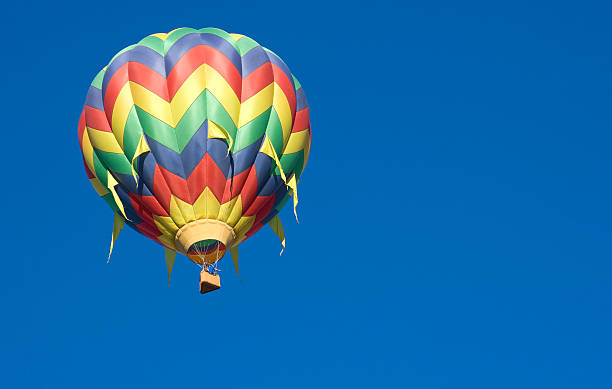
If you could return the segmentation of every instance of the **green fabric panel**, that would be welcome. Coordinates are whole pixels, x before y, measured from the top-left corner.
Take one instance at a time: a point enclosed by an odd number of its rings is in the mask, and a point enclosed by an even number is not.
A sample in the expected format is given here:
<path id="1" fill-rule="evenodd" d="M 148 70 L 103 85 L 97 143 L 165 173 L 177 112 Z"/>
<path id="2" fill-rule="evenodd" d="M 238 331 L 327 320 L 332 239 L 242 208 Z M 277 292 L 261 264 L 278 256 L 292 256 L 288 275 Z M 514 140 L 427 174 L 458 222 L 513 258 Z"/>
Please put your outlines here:
<path id="1" fill-rule="evenodd" d="M 302 150 L 295 153 L 284 155 L 280 158 L 283 168 L 286 174 L 293 172 L 296 174 L 296 178 L 299 178 L 303 169 L 304 165 L 304 151 Z"/>
<path id="2" fill-rule="evenodd" d="M 207 114 L 209 119 L 218 124 L 222 126 L 230 135 L 235 140 L 237 130 L 236 126 L 229 115 L 224 108 L 216 98 L 215 96 L 211 94 L 208 90 L 205 90 L 206 94 L 206 100 Z"/>
<path id="3" fill-rule="evenodd" d="M 174 43 L 182 37 L 188 34 L 192 33 L 196 33 L 199 32 L 195 29 L 191 28 L 180 28 L 168 35 L 165 41 L 164 42 L 164 47 L 163 54 L 165 55 L 167 54 L 169 49 L 174 45 Z"/>
<path id="4" fill-rule="evenodd" d="M 281 156 L 280 161 L 284 172 L 287 178 L 296 166 L 299 160 L 302 159 L 303 161 L 303 152 L 301 156 L 299 152 Z M 281 174 L 277 165 L 274 171 L 275 176 Z"/>
<path id="5" fill-rule="evenodd" d="M 126 124 L 124 129 L 123 144 L 124 153 L 129 160 L 131 161 L 133 157 L 143 132 L 134 105 L 131 109 L 127 119 Z"/>
<path id="6" fill-rule="evenodd" d="M 283 145 L 283 135 L 281 123 L 277 113 L 273 107 L 272 107 L 269 121 L 266 129 L 266 133 L 270 139 L 274 148 L 275 148 L 276 152 L 279 157 L 282 155 Z"/>
<path id="7" fill-rule="evenodd" d="M 133 157 L 139 142 L 142 134 L 142 130 L 138 121 L 134 108 L 133 107 L 128 116 L 125 128 L 123 139 L 123 145 L 124 155 L 131 161 Z M 129 122 L 130 126 L 127 126 Z"/>
<path id="8" fill-rule="evenodd" d="M 232 151 L 237 152 L 245 148 L 261 138 L 266 131 L 272 108 L 271 106 L 270 108 L 260 115 L 240 128 L 237 132 L 235 142 Z"/>
<path id="9" fill-rule="evenodd" d="M 257 42 L 250 38 L 245 36 L 246 37 L 241 38 L 236 44 L 238 48 L 238 52 L 239 52 L 241 56 L 243 56 L 255 47 L 260 46 Z"/>
<path id="10" fill-rule="evenodd" d="M 107 169 L 120 174 L 132 174 L 131 165 L 124 154 L 106 152 L 98 150 L 96 150 L 101 162 Z"/>
<path id="11" fill-rule="evenodd" d="M 120 212 L 119 208 L 116 204 L 113 196 L 112 193 L 109 193 L 101 197 L 106 201 L 106 202 L 113 210 L 114 211 L 118 213 Z"/>
<path id="12" fill-rule="evenodd" d="M 238 48 L 236 43 L 229 33 L 220 29 L 216 28 L 209 27 L 207 28 L 203 28 L 198 31 L 201 33 L 207 33 L 216 35 L 222 38 L 228 42 L 230 44 L 238 51 Z"/>
<path id="13" fill-rule="evenodd" d="M 98 178 L 102 184 L 108 188 L 108 184 L 107 171 L 106 167 L 104 166 L 97 155 L 98 151 L 94 147 L 93 157 L 93 161 L 95 173 Z"/>
<path id="14" fill-rule="evenodd" d="M 301 87 L 301 85 L 295 76 L 292 75 L 295 86 L 295 89 L 296 91 L 300 89 Z"/>
<path id="15" fill-rule="evenodd" d="M 136 106 L 135 107 L 139 123 L 144 133 L 163 145 L 178 153 L 179 151 L 175 134 L 175 129 L 149 114 L 145 111 Z"/>
<path id="16" fill-rule="evenodd" d="M 163 56 L 164 54 L 164 41 L 161 39 L 157 37 L 153 36 L 150 35 L 142 39 L 138 44 L 138 45 L 147 47 L 155 51 L 161 55 Z"/>
<path id="17" fill-rule="evenodd" d="M 95 77 L 91 84 L 91 86 L 96 87 L 94 88 L 100 89 L 102 88 L 102 84 L 105 72 L 105 70 L 100 70 L 96 76 Z"/>
<path id="18" fill-rule="evenodd" d="M 296 176 L 296 179 L 299 180 L 303 171 L 305 165 L 304 162 L 304 152 L 302 151 L 295 154 L 301 154 L 301 157 L 297 160 L 293 170 Z"/>
<path id="19" fill-rule="evenodd" d="M 207 118 L 207 112 L 205 92 L 202 92 L 194 101 L 185 113 L 176 127 L 175 131 L 179 152 L 182 152 L 185 147 Z"/>

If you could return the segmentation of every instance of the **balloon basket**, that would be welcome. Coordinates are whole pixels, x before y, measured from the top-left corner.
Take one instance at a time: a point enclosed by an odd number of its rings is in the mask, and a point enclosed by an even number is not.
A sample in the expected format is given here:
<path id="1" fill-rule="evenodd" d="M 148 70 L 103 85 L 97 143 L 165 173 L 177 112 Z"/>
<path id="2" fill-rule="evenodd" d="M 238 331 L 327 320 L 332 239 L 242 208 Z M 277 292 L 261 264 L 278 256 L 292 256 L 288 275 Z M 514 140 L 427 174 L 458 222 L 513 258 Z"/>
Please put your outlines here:
<path id="1" fill-rule="evenodd" d="M 204 270 L 200 274 L 200 293 L 203 294 L 216 290 L 220 288 L 220 278 L 219 274 L 211 274 Z"/>

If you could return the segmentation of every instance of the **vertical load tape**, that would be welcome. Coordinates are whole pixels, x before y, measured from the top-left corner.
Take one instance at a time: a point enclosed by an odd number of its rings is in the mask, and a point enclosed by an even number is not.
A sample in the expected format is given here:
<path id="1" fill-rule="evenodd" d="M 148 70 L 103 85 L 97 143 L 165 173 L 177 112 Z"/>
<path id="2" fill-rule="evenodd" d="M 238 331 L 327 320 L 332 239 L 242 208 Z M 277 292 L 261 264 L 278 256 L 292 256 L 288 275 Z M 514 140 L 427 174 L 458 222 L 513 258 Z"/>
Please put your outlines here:
<path id="1" fill-rule="evenodd" d="M 140 139 L 138 144 L 131 161 L 131 168 L 133 177 L 136 183 L 138 183 L 137 174 L 134 165 L 135 162 L 137 157 L 138 157 L 146 152 L 150 152 L 150 150 L 146 141 L 143 134 Z"/>
<path id="2" fill-rule="evenodd" d="M 210 120 L 208 120 L 208 138 L 226 139 L 229 142 L 226 156 L 228 156 L 233 146 L 233 139 L 226 129 L 219 125 L 218 125 Z"/>
<path id="3" fill-rule="evenodd" d="M 168 283 L 170 287 L 170 277 L 176 257 L 176 251 L 170 249 L 166 247 L 164 247 L 165 253 L 165 257 L 168 275 Z"/>
<path id="4" fill-rule="evenodd" d="M 236 273 L 240 281 L 239 270 L 239 250 L 237 245 L 230 248 L 230 252 Z"/>
<path id="5" fill-rule="evenodd" d="M 112 194 L 115 202 L 121 213 L 126 220 L 130 220 L 126 216 L 124 207 L 122 202 L 117 193 L 115 186 L 119 185 L 118 184 L 118 183 L 113 176 L 110 171 L 107 171 L 107 186 L 109 190 Z"/>
<path id="6" fill-rule="evenodd" d="M 284 230 L 280 219 L 278 215 L 274 216 L 270 221 L 269 224 L 272 230 L 274 231 L 281 241 L 282 247 L 280 254 L 284 251 L 285 245 L 285 239 Z"/>
<path id="7" fill-rule="evenodd" d="M 299 223 L 297 212 L 296 208 L 297 208 L 298 201 L 297 184 L 295 174 L 293 174 L 289 180 L 290 181 L 286 184 L 292 189 L 293 203 L 293 208 L 295 217 L 297 222 Z"/>
<path id="8" fill-rule="evenodd" d="M 110 261 L 110 258 L 113 250 L 114 244 L 117 238 L 124 226 L 125 221 L 122 216 L 115 212 L 114 215 L 114 219 L 113 226 L 112 235 L 109 253 L 107 263 Z"/>
<path id="9" fill-rule="evenodd" d="M 297 181 L 294 173 L 288 180 L 283 169 L 279 158 L 271 142 L 270 137 L 266 136 L 262 149 L 263 153 L 271 156 L 275 162 L 279 169 L 281 177 L 283 181 L 292 191 L 293 198 L 294 214 L 299 224 L 296 207 L 298 203 L 297 186 Z"/>

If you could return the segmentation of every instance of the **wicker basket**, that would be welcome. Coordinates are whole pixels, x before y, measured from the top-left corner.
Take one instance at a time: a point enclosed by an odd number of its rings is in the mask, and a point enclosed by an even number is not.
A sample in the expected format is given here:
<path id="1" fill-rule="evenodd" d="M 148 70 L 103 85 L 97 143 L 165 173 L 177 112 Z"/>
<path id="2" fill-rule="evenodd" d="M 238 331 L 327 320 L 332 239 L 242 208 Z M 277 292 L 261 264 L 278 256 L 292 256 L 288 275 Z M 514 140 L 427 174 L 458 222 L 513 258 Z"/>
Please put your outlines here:
<path id="1" fill-rule="evenodd" d="M 202 294 L 210 292 L 216 290 L 220 288 L 220 276 L 217 274 L 213 275 L 203 270 L 200 274 L 200 291 Z"/>

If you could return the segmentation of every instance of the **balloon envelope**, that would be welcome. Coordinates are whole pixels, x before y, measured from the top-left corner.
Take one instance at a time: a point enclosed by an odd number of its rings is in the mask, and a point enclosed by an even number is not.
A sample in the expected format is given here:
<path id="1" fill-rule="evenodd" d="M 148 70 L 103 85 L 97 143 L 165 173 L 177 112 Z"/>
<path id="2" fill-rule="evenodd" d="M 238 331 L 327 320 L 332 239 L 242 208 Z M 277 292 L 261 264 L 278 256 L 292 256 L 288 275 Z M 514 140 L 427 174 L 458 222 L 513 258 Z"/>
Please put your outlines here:
<path id="1" fill-rule="evenodd" d="M 308 104 L 301 85 L 278 56 L 248 37 L 212 28 L 199 29 L 181 28 L 166 34 L 153 34 L 119 52 L 97 75 L 90 86 L 78 126 L 78 134 L 87 174 L 93 187 L 124 222 L 142 234 L 171 250 L 184 253 L 196 263 L 214 262 L 273 219 L 292 195 L 297 200 L 296 186 L 308 157 L 311 138 Z"/>

